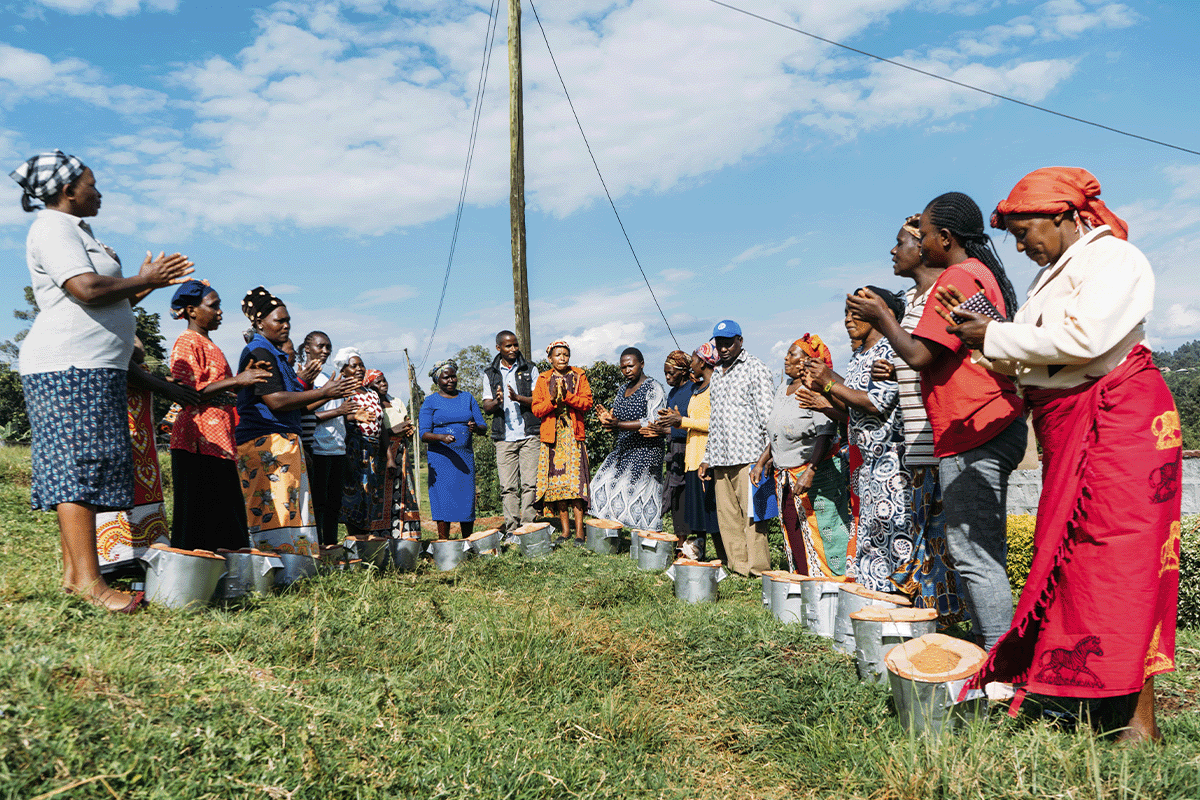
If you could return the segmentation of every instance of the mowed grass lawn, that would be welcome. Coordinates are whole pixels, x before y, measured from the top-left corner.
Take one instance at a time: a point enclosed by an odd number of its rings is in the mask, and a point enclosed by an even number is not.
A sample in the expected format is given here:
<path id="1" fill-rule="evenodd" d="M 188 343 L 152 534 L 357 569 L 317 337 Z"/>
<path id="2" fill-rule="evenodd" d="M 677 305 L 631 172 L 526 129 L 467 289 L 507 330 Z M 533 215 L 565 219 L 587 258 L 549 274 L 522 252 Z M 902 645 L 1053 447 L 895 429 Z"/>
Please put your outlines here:
<path id="1" fill-rule="evenodd" d="M 26 450 L 0 450 L 0 797 L 9 798 L 642 798 L 1200 798 L 1199 636 L 1187 631 L 1180 637 L 1179 671 L 1159 681 L 1164 746 L 1126 748 L 1033 720 L 1010 721 L 999 709 L 958 736 L 911 740 L 897 725 L 886 691 L 857 683 L 852 660 L 794 626 L 780 625 L 762 610 L 757 582 L 726 580 L 719 603 L 695 607 L 677 602 L 664 575 L 639 573 L 628 558 L 569 550 L 530 562 L 514 554 L 466 563 L 452 573 L 341 574 L 313 579 L 277 596 L 188 615 L 156 608 L 130 617 L 109 616 L 60 593 L 54 517 L 28 511 Z"/>

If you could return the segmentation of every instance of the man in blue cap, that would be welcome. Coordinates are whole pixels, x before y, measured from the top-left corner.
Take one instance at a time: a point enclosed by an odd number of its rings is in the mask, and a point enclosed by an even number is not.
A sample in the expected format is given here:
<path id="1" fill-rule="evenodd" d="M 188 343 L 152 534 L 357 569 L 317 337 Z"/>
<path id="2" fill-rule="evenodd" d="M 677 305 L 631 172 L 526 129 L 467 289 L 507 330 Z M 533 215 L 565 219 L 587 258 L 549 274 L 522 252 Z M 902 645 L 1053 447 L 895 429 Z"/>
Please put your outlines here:
<path id="1" fill-rule="evenodd" d="M 759 359 L 745 352 L 740 325 L 732 320 L 723 320 L 713 328 L 713 339 L 720 361 L 714 372 L 710 389 L 711 413 L 705 458 L 699 469 L 699 478 L 714 480 L 719 527 L 730 570 L 745 577 L 754 577 L 771 568 L 766 522 L 751 522 L 752 500 L 749 487 L 749 471 L 765 448 L 768 440 L 766 425 L 773 404 L 774 382 L 770 369 Z"/>

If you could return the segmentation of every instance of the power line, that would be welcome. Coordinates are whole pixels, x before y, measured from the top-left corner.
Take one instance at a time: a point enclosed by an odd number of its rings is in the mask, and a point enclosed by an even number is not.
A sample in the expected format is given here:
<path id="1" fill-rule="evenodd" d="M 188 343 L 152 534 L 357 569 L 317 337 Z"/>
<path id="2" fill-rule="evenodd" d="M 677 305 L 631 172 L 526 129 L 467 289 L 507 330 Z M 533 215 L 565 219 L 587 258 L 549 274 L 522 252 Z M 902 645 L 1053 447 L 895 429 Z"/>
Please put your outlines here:
<path id="1" fill-rule="evenodd" d="M 542 35 L 556 73 L 560 81 L 566 98 L 607 198 L 639 270 L 662 319 L 675 345 L 679 349 L 679 344 L 656 297 L 639 259 L 610 193 L 589 143 L 562 76 L 553 53 L 533 0 L 528 0 Z"/>
<path id="2" fill-rule="evenodd" d="M 423 369 L 429 355 L 440 320 L 448 285 L 455 250 L 463 213 L 469 178 L 481 116 L 483 98 L 486 90 L 486 84 L 497 25 L 499 0 L 492 0 L 484 46 L 483 60 L 476 95 L 469 140 L 469 144 L 460 191 L 451 243 L 435 320 L 419 368 Z"/>
<path id="3" fill-rule="evenodd" d="M 710 2 L 736 12 L 808 37 L 815 40 L 907 70 L 973 91 L 1039 111 L 1132 138 L 1190 154 L 1200 156 L 1200 151 L 1190 149 L 1071 115 L 991 91 L 891 59 L 831 40 L 793 26 L 732 5 L 721 0 L 709 0 Z"/>

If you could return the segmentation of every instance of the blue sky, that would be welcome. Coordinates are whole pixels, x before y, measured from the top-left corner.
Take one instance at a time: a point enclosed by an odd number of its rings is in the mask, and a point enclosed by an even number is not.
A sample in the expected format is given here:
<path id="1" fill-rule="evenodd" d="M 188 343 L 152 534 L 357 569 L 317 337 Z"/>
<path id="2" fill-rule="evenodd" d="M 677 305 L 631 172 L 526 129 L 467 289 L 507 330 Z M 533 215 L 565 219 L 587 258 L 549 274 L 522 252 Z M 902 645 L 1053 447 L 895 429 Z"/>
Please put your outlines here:
<path id="1" fill-rule="evenodd" d="M 5 173 L 34 152 L 59 147 L 92 165 L 106 200 L 93 228 L 134 269 L 147 249 L 182 250 L 224 297 L 227 322 L 215 337 L 232 361 L 240 349 L 240 297 L 259 282 L 288 301 L 298 336 L 315 327 L 368 353 L 368 364 L 397 374 L 405 346 L 419 362 L 429 338 L 449 248 L 486 28 L 487 5 L 475 3 L 292 0 L 273 4 L 203 4 L 180 0 L 0 0 L 0 161 Z M 888 252 L 902 219 L 945 190 L 966 191 L 987 211 L 1031 168 L 1061 163 L 1089 168 L 1155 267 L 1159 290 L 1149 329 L 1154 347 L 1173 347 L 1200 335 L 1200 158 L 1004 103 L 862 58 L 700 0 L 557 0 L 538 7 L 572 97 L 625 223 L 680 344 L 687 350 L 706 338 L 714 321 L 731 316 L 743 324 L 747 348 L 775 366 L 788 342 L 809 330 L 825 336 L 841 360 L 848 354 L 840 318 L 843 294 L 865 283 L 904 288 L 892 275 Z M 1191 2 L 844 0 L 838 3 L 740 0 L 734 4 L 847 44 L 1061 111 L 1200 150 L 1200 74 L 1193 63 L 1200 21 Z M 576 363 L 615 357 L 626 345 L 639 345 L 654 364 L 673 347 L 604 198 L 527 4 L 524 25 L 529 261 L 535 353 L 556 337 L 574 342 Z M 480 133 L 446 304 L 429 359 L 481 342 L 512 322 L 507 196 L 507 80 L 502 20 L 483 106 Z M 14 183 L 0 207 L 0 338 L 21 327 L 6 311 L 22 305 L 26 216 Z M 1002 235 L 996 242 L 1020 293 L 1035 269 Z M 170 293 L 162 290 L 145 301 L 150 311 L 166 312 Z M 163 314 L 168 341 L 183 327 Z"/>

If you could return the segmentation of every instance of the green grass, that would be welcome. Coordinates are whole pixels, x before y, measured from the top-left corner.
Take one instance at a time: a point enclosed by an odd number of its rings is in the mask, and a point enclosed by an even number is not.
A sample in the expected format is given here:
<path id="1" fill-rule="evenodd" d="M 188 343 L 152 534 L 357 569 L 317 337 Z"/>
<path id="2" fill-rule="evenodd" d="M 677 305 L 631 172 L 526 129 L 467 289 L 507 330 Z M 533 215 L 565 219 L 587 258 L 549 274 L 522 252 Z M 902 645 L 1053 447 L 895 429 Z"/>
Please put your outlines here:
<path id="1" fill-rule="evenodd" d="M 1164 747 L 1121 748 L 1094 736 L 994 714 L 961 734 L 938 741 L 911 739 L 897 727 L 886 691 L 857 683 L 852 661 L 794 626 L 782 626 L 762 611 L 758 584 L 731 578 L 714 606 L 688 606 L 676 601 L 665 576 L 638 572 L 629 559 L 568 550 L 531 562 L 512 555 L 465 563 L 452 573 L 338 574 L 307 581 L 278 596 L 189 615 L 156 608 L 126 619 L 104 614 L 58 593 L 57 539 L 53 516 L 29 512 L 18 450 L 0 453 L 0 798 L 172 798 L 754 798 L 1200 798 L 1200 636 L 1182 632 L 1178 672 L 1159 681 Z"/>

